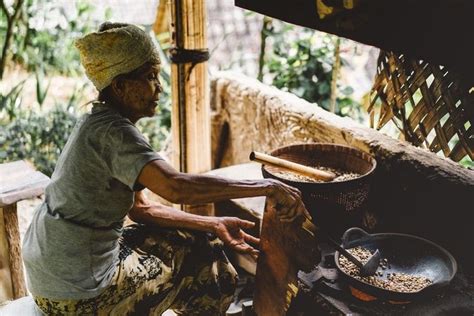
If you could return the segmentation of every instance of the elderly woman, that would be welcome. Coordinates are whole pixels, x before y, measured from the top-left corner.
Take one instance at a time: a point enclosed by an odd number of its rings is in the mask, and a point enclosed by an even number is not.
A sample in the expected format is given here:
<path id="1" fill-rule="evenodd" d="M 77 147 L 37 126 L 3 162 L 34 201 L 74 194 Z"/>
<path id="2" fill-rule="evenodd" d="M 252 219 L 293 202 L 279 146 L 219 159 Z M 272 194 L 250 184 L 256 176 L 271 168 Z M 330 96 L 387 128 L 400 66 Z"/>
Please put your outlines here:
<path id="1" fill-rule="evenodd" d="M 254 223 L 233 217 L 209 217 L 190 214 L 167 206 L 148 201 L 142 191 L 145 187 L 171 202 L 181 204 L 206 203 L 235 198 L 265 196 L 276 207 L 281 220 L 290 221 L 301 215 L 309 216 L 296 189 L 270 179 L 239 181 L 204 175 L 184 174 L 175 170 L 156 153 L 134 125 L 140 118 L 153 116 L 162 89 L 159 80 L 160 60 L 150 37 L 138 27 L 128 24 L 104 23 L 97 32 L 91 33 L 75 42 L 87 75 L 99 91 L 98 101 L 94 102 L 92 110 L 78 121 L 58 161 L 42 205 L 37 209 L 24 241 L 23 252 L 29 288 L 39 308 L 47 314 L 159 315 L 169 308 L 182 315 L 223 315 L 232 300 L 237 275 L 222 249 L 223 243 L 234 250 L 257 256 L 258 252 L 251 244 L 258 244 L 258 239 L 247 234 L 242 229 L 253 227 Z M 124 219 L 128 215 L 136 224 L 124 227 Z"/>

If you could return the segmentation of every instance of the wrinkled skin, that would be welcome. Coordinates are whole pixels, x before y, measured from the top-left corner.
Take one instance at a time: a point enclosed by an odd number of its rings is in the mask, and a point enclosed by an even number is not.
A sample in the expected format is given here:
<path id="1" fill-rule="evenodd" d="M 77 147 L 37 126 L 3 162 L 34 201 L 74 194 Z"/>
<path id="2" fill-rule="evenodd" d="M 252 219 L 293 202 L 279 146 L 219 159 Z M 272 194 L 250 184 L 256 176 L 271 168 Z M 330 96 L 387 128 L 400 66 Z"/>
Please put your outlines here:
<path id="1" fill-rule="evenodd" d="M 115 78 L 111 84 L 112 89 L 115 95 L 116 105 L 124 116 L 129 118 L 134 123 L 144 117 L 152 117 L 155 113 L 156 105 L 157 107 L 160 94 L 163 90 L 159 78 L 160 68 L 160 64 L 156 63 L 147 63 L 135 71 L 139 73 L 131 78 Z"/>

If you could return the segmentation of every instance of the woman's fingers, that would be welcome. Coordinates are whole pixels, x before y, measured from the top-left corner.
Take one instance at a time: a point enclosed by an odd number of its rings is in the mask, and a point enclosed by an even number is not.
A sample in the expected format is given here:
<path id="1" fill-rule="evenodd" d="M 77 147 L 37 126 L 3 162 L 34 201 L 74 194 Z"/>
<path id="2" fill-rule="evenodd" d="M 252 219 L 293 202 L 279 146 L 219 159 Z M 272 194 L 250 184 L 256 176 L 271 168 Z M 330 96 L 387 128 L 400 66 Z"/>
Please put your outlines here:
<path id="1" fill-rule="evenodd" d="M 300 200 L 296 208 L 296 210 L 297 216 L 301 216 L 301 215 L 306 217 L 307 218 L 312 219 L 312 217 L 309 212 L 306 208 L 303 202 Z"/>
<path id="2" fill-rule="evenodd" d="M 292 192 L 294 194 L 300 198 L 302 197 L 301 191 L 299 189 L 289 186 L 288 186 L 289 188 Z"/>
<path id="3" fill-rule="evenodd" d="M 276 208 L 280 220 L 287 222 L 287 221 L 291 221 L 298 217 L 298 216 L 302 215 L 312 220 L 312 217 L 302 201 L 301 192 L 296 188 L 283 184 L 282 186 L 285 190 L 287 194 L 287 200 L 279 204 L 283 206 L 281 209 Z"/>
<path id="4" fill-rule="evenodd" d="M 278 213 L 279 215 L 280 220 L 285 221 L 290 221 L 294 220 L 299 214 L 298 213 L 299 206 L 300 207 L 301 202 L 302 201 L 297 199 L 295 204 L 294 202 L 289 208 L 283 209 Z"/>
<path id="5" fill-rule="evenodd" d="M 250 221 L 246 220 L 239 219 L 239 226 L 243 228 L 253 228 L 255 225 L 255 223 Z"/>
<path id="6" fill-rule="evenodd" d="M 234 245 L 235 250 L 239 251 L 240 252 L 247 252 L 253 248 L 249 245 L 245 243 L 239 243 Z"/>
<path id="7" fill-rule="evenodd" d="M 260 239 L 253 236 L 249 234 L 245 233 L 244 234 L 244 239 L 245 241 L 254 245 L 259 245 L 260 241 Z"/>
<path id="8" fill-rule="evenodd" d="M 297 212 L 298 205 L 296 204 L 297 205 L 292 206 L 288 212 L 287 212 L 286 216 L 290 221 L 294 220 L 297 216 L 298 215 Z"/>
<path id="9" fill-rule="evenodd" d="M 234 249 L 239 252 L 243 253 L 247 253 L 251 255 L 255 258 L 259 253 L 259 251 L 248 244 L 246 243 L 241 243 L 234 245 Z"/>
<path id="10" fill-rule="evenodd" d="M 301 205 L 296 205 L 288 212 L 280 212 L 278 213 L 278 217 L 281 221 L 286 222 L 290 222 L 294 220 L 300 216 L 304 216 L 310 219 L 312 219 L 312 218 L 309 213 L 304 206 L 305 205 L 299 204 Z"/>
<path id="11" fill-rule="evenodd" d="M 257 250 L 255 249 L 250 253 L 255 260 L 257 260 L 258 257 L 260 252 Z"/>

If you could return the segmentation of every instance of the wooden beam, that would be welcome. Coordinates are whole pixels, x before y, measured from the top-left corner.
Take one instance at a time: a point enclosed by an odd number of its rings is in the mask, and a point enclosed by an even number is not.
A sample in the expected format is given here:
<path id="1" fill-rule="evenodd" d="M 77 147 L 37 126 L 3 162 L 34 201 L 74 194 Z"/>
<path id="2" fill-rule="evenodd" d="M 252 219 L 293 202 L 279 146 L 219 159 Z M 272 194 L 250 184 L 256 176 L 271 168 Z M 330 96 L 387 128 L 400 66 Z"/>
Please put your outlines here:
<path id="1" fill-rule="evenodd" d="M 13 204 L 21 200 L 31 198 L 43 194 L 45 188 L 48 184 L 50 180 L 47 176 L 36 170 L 31 165 L 24 161 L 16 161 L 14 162 L 0 164 L 0 189 L 0 207 Z"/>
<path id="2" fill-rule="evenodd" d="M 13 291 L 13 298 L 16 299 L 28 295 L 24 278 L 23 265 L 21 250 L 21 246 L 19 228 L 17 213 L 17 203 L 3 207 L 4 228 L 5 230 L 8 244 L 9 254 L 9 262 Z"/>
<path id="3" fill-rule="evenodd" d="M 211 151 L 209 89 L 207 62 L 195 63 L 187 62 L 185 63 L 173 63 L 171 68 L 172 74 L 172 130 L 173 148 L 172 161 L 175 167 L 182 172 L 199 173 L 211 170 Z M 204 0 L 170 0 L 168 4 L 171 17 L 171 35 L 173 47 L 180 51 L 184 49 L 189 50 L 207 50 L 206 26 L 206 13 Z M 207 209 L 201 210 L 197 208 L 194 213 L 208 213 Z"/>
<path id="4" fill-rule="evenodd" d="M 13 293 L 13 288 L 11 272 L 10 265 L 10 260 L 8 242 L 7 234 L 5 228 L 4 212 L 3 208 L 0 208 L 0 281 L 0 303 L 8 300 L 12 300 L 14 296 Z"/>

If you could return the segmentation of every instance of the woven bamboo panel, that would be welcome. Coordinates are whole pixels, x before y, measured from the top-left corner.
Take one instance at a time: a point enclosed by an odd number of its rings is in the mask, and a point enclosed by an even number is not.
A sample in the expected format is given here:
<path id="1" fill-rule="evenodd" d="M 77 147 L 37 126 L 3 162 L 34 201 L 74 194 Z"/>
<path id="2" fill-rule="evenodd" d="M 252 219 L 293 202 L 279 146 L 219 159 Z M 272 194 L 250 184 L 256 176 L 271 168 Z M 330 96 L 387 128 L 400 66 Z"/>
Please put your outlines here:
<path id="1" fill-rule="evenodd" d="M 416 146 L 425 147 L 436 153 L 440 151 L 446 156 L 455 161 L 459 161 L 467 155 L 474 161 L 474 93 L 469 93 L 469 87 L 461 83 L 456 75 L 443 66 L 432 65 L 424 61 L 411 59 L 389 52 L 381 51 L 378 61 L 376 77 L 371 94 L 370 104 L 368 108 L 371 120 L 371 127 L 379 130 L 391 120 L 400 131 L 403 138 Z M 376 116 L 378 117 L 376 127 L 374 122 Z"/>

